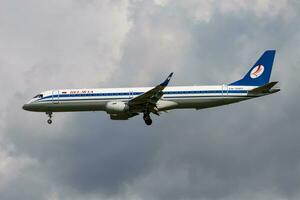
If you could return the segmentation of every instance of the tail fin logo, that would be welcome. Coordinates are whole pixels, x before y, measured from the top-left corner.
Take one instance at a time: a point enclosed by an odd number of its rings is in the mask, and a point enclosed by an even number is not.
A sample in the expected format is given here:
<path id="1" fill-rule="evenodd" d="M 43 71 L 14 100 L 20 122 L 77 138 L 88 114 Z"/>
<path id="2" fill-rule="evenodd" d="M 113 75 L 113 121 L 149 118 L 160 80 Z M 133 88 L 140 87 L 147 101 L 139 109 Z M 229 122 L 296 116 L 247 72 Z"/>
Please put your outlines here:
<path id="1" fill-rule="evenodd" d="M 255 79 L 259 77 L 263 74 L 264 70 L 264 66 L 262 65 L 257 65 L 257 66 L 253 68 L 250 74 L 250 77 L 253 79 Z"/>

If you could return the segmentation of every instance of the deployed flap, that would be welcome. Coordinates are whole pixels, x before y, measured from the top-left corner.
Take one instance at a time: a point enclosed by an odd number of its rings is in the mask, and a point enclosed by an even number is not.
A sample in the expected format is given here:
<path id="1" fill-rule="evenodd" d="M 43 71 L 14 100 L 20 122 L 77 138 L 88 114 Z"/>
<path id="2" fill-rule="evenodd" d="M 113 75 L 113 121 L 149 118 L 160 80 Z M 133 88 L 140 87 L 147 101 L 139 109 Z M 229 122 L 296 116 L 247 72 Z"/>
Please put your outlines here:
<path id="1" fill-rule="evenodd" d="M 251 94 L 255 94 L 268 93 L 272 92 L 272 93 L 280 91 L 278 90 L 280 89 L 276 89 L 270 90 L 279 82 L 272 82 L 268 83 L 262 86 L 256 88 L 248 92 Z"/>
<path id="2" fill-rule="evenodd" d="M 174 73 L 170 73 L 170 74 L 165 81 L 158 85 L 152 89 L 132 99 L 128 102 L 128 105 L 131 107 L 133 107 L 137 105 L 146 104 L 152 104 L 155 106 L 158 100 L 162 97 L 163 93 L 162 91 L 163 91 L 168 84 L 173 74 Z"/>

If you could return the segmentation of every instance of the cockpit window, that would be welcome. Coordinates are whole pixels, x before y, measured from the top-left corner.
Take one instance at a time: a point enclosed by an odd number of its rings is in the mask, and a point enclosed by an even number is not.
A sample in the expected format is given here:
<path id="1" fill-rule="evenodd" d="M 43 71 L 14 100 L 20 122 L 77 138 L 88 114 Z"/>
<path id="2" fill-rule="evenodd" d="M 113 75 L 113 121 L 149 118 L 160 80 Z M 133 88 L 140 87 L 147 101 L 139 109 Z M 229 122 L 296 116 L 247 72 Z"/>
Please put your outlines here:
<path id="1" fill-rule="evenodd" d="M 39 94 L 34 97 L 32 98 L 42 98 L 43 96 L 43 94 Z"/>

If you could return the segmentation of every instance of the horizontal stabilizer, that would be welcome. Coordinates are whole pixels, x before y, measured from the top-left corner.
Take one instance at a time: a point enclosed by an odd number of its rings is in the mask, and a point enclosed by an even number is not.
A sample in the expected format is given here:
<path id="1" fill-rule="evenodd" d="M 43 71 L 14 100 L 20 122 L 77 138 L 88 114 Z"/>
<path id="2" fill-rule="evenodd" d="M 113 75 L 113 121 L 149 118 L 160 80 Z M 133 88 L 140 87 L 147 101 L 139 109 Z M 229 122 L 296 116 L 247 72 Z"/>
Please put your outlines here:
<path id="1" fill-rule="evenodd" d="M 274 93 L 280 91 L 280 89 L 271 89 L 279 82 L 272 82 L 268 83 L 262 86 L 256 88 L 250 91 L 249 90 L 249 94 L 255 94 L 270 93 Z"/>

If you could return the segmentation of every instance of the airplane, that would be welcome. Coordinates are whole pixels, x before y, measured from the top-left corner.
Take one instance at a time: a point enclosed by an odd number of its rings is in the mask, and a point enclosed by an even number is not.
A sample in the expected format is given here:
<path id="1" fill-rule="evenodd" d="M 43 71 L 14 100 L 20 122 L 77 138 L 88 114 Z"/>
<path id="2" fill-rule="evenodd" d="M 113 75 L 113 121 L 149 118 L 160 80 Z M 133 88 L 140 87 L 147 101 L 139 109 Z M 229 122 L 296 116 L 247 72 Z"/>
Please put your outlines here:
<path id="1" fill-rule="evenodd" d="M 93 111 L 103 111 L 107 112 L 112 120 L 127 120 L 142 113 L 146 125 L 152 125 L 152 120 L 150 114 L 160 115 L 163 112 L 176 109 L 196 109 L 196 110 L 230 104 L 259 97 L 275 93 L 281 90 L 277 88 L 272 88 L 279 82 L 269 82 L 276 50 L 266 50 L 263 54 L 242 79 L 228 84 L 209 86 L 185 86 L 167 87 L 173 74 L 172 72 L 165 81 L 155 87 L 116 88 L 80 89 L 55 89 L 42 92 L 32 98 L 28 103 L 24 104 L 23 109 L 28 111 L 45 112 L 49 118 L 47 121 L 51 125 L 53 112 Z"/>

